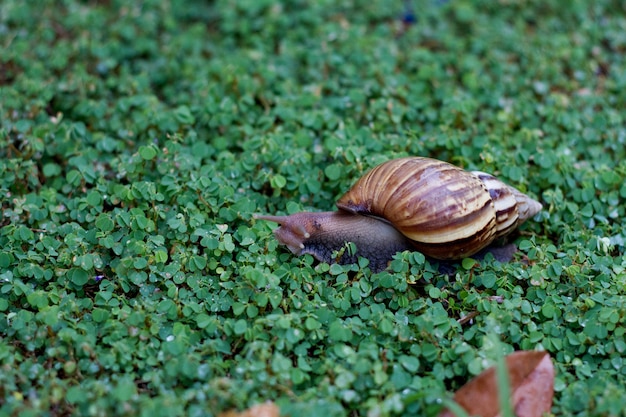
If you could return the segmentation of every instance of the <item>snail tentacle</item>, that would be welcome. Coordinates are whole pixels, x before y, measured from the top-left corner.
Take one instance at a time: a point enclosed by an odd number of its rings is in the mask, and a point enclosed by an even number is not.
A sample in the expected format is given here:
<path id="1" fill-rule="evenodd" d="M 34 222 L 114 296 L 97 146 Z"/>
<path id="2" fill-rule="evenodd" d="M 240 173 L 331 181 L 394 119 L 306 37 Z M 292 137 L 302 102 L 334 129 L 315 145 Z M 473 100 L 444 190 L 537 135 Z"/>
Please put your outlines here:
<path id="1" fill-rule="evenodd" d="M 307 231 L 304 224 L 296 221 L 290 216 L 261 215 L 255 214 L 253 218 L 274 222 L 281 225 L 279 242 L 288 247 L 291 252 L 297 255 L 301 254 L 304 247 L 303 242 L 311 236 Z"/>

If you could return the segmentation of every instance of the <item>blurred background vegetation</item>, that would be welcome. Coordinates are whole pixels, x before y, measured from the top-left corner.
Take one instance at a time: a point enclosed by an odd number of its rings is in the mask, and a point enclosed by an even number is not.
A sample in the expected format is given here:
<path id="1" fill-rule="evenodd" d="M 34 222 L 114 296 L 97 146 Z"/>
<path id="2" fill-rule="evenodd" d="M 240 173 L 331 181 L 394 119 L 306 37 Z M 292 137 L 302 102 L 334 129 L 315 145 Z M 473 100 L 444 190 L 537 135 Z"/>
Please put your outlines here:
<path id="1" fill-rule="evenodd" d="M 556 370 L 554 414 L 568 416 L 624 416 L 626 299 L 625 215 L 626 181 L 626 3 L 620 1 L 499 0 L 495 1 L 284 0 L 147 1 L 1 1 L 0 12 L 0 415 L 202 416 L 273 400 L 285 415 L 332 416 L 436 415 L 444 398 L 503 354 L 518 349 L 545 349 L 551 354 Z M 522 251 L 514 262 L 504 265 L 492 260 L 462 263 L 450 277 L 416 254 L 400 254 L 387 271 L 373 275 L 365 264 L 333 267 L 293 256 L 273 240 L 270 225 L 252 220 L 252 214 L 333 209 L 334 202 L 367 168 L 404 154 L 428 156 L 491 173 L 542 201 L 545 210 L 513 237 Z"/>

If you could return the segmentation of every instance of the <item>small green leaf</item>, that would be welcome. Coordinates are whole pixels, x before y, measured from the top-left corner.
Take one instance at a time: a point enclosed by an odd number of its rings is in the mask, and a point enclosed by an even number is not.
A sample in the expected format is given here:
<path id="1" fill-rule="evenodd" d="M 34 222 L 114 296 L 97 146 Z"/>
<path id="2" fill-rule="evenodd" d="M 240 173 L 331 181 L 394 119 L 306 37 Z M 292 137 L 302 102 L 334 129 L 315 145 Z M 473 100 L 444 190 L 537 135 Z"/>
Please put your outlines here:
<path id="1" fill-rule="evenodd" d="M 270 183 L 272 187 L 273 188 L 277 189 L 281 189 L 285 187 L 286 183 L 287 182 L 285 177 L 279 174 L 276 174 L 271 178 Z"/>
<path id="2" fill-rule="evenodd" d="M 139 153 L 143 160 L 151 160 L 155 158 L 157 154 L 157 150 L 152 146 L 148 145 L 149 146 L 140 146 L 139 149 Z"/>
<path id="3" fill-rule="evenodd" d="M 341 177 L 342 173 L 342 166 L 338 164 L 332 164 L 334 165 L 330 165 L 325 168 L 324 172 L 328 179 L 332 181 L 335 181 Z"/>
<path id="4" fill-rule="evenodd" d="M 213 321 L 212 317 L 206 314 L 203 313 L 197 316 L 196 317 L 196 322 L 199 328 L 204 328 L 210 325 Z"/>
<path id="5" fill-rule="evenodd" d="M 74 169 L 69 171 L 66 175 L 66 180 L 69 184 L 73 186 L 79 186 L 82 180 L 82 176 L 81 173 L 77 170 Z"/>
<path id="6" fill-rule="evenodd" d="M 184 105 L 177 107 L 175 111 L 174 112 L 176 119 L 182 124 L 186 124 L 190 125 L 195 123 L 195 119 L 188 106 Z"/>
<path id="7" fill-rule="evenodd" d="M 234 329 L 235 334 L 240 335 L 241 335 L 247 330 L 248 326 L 246 321 L 242 319 L 236 321 L 233 329 Z"/>
<path id="8" fill-rule="evenodd" d="M 313 318 L 311 317 L 307 317 L 305 321 L 305 326 L 307 330 L 315 330 L 321 328 L 321 323 Z"/>
<path id="9" fill-rule="evenodd" d="M 48 306 L 48 298 L 46 294 L 42 291 L 35 291 L 27 295 L 27 300 L 30 305 L 38 309 L 41 309 Z"/>
<path id="10" fill-rule="evenodd" d="M 59 175 L 61 172 L 61 168 L 58 164 L 54 163 L 48 163 L 43 166 L 43 174 L 47 177 L 51 177 Z"/>
<path id="11" fill-rule="evenodd" d="M 142 257 L 138 257 L 133 260 L 133 268 L 134 268 L 138 270 L 146 268 L 148 265 L 148 261 L 146 258 Z"/>
<path id="12" fill-rule="evenodd" d="M 381 331 L 386 334 L 390 334 L 393 330 L 394 329 L 393 322 L 387 318 L 384 318 L 380 321 L 379 326 Z"/>
<path id="13" fill-rule="evenodd" d="M 429 297 L 434 298 L 438 298 L 441 296 L 441 292 L 439 288 L 433 286 L 432 285 L 428 291 L 429 293 Z"/>
<path id="14" fill-rule="evenodd" d="M 93 207 L 100 206 L 102 202 L 102 198 L 99 192 L 94 190 L 89 192 L 86 199 L 88 204 L 92 206 Z"/>
<path id="15" fill-rule="evenodd" d="M 493 272 L 489 271 L 490 272 L 486 272 L 480 276 L 482 284 L 485 288 L 492 288 L 495 286 L 496 282 L 496 276 Z"/>
<path id="16" fill-rule="evenodd" d="M 66 393 L 65 399 L 71 404 L 80 404 L 85 402 L 88 400 L 89 396 L 88 392 L 87 392 L 78 385 L 70 387 L 69 388 Z"/>
<path id="17" fill-rule="evenodd" d="M 124 376 L 116 385 L 112 392 L 113 396 L 116 400 L 116 401 L 123 402 L 127 401 L 137 394 L 137 389 L 135 385 L 133 380 L 128 376 Z"/>
<path id="18" fill-rule="evenodd" d="M 471 270 L 477 263 L 473 258 L 464 258 L 461 262 L 463 269 L 467 270 Z"/>
<path id="19" fill-rule="evenodd" d="M 68 277 L 69 275 L 71 281 L 78 286 L 81 287 L 87 283 L 89 279 L 89 275 L 87 271 L 83 269 L 75 268 L 73 268 L 68 271 Z"/>
<path id="20" fill-rule="evenodd" d="M 398 359 L 399 361 L 406 370 L 411 373 L 414 374 L 418 371 L 420 364 L 419 359 L 413 356 L 401 355 Z"/>
<path id="21" fill-rule="evenodd" d="M 33 120 L 21 119 L 16 122 L 14 126 L 17 131 L 21 133 L 25 133 L 29 131 L 33 124 Z"/>
<path id="22" fill-rule="evenodd" d="M 0 268 L 8 268 L 9 266 L 12 262 L 12 255 L 7 252 L 4 251 L 0 252 Z"/>
<path id="23" fill-rule="evenodd" d="M 92 311 L 92 316 L 93 320 L 97 323 L 101 323 L 105 321 L 109 318 L 109 312 L 106 310 L 99 308 L 97 308 Z"/>
<path id="24" fill-rule="evenodd" d="M 344 267 L 338 264 L 334 263 L 330 265 L 329 273 L 332 275 L 336 275 L 335 276 L 343 273 L 344 271 Z"/>
<path id="25" fill-rule="evenodd" d="M 198 255 L 194 255 L 193 257 L 192 255 L 191 261 L 194 266 L 195 270 L 204 270 L 207 264 L 207 260 L 203 257 Z"/>
<path id="26" fill-rule="evenodd" d="M 160 249 L 161 250 L 156 250 L 154 254 L 155 260 L 158 263 L 163 263 L 167 262 L 168 258 L 168 254 L 166 250 Z"/>
<path id="27" fill-rule="evenodd" d="M 527 240 L 524 240 L 520 241 L 518 246 L 520 250 L 525 251 L 527 251 L 533 247 L 533 245 L 531 241 Z"/>
<path id="28" fill-rule="evenodd" d="M 346 342 L 352 339 L 352 331 L 339 320 L 335 320 L 335 321 L 331 323 L 328 334 L 330 339 L 334 341 L 341 341 Z"/>
<path id="29" fill-rule="evenodd" d="M 96 219 L 95 224 L 97 228 L 104 232 L 108 232 L 112 231 L 115 225 L 114 221 L 111 219 L 110 215 L 106 214 L 100 214 Z"/>
<path id="30" fill-rule="evenodd" d="M 84 270 L 86 271 L 90 271 L 94 266 L 93 259 L 93 255 L 91 254 L 86 254 L 80 256 L 75 259 L 74 265 L 79 266 Z"/>

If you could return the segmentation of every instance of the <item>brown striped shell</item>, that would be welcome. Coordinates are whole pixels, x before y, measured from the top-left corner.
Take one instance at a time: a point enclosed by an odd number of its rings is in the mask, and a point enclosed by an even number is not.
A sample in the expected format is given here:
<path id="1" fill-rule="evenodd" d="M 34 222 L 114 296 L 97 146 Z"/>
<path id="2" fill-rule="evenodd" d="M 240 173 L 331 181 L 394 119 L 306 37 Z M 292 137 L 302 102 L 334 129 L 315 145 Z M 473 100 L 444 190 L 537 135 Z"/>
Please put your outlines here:
<path id="1" fill-rule="evenodd" d="M 353 186 L 337 203 L 338 208 L 349 212 L 373 216 L 386 220 L 411 241 L 417 250 L 435 259 L 458 259 L 472 255 L 489 245 L 495 239 L 505 235 L 541 210 L 541 204 L 488 174 L 480 172 L 470 172 L 445 162 L 424 157 L 409 157 L 389 161 L 376 167 L 356 182 Z"/>

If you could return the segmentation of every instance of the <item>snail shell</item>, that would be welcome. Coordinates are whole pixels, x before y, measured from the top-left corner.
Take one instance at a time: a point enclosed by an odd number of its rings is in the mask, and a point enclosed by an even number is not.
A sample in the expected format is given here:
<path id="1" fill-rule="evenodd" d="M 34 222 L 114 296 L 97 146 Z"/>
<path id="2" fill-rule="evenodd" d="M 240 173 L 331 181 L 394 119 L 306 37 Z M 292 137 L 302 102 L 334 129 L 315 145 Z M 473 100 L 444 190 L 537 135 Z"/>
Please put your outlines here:
<path id="1" fill-rule="evenodd" d="M 388 161 L 376 167 L 362 177 L 337 202 L 338 212 L 316 213 L 298 213 L 291 216 L 257 216 L 257 218 L 278 222 L 282 226 L 274 232 L 279 241 L 287 245 L 295 254 L 310 253 L 320 260 L 328 262 L 335 261 L 328 255 L 350 241 L 355 243 L 360 256 L 390 259 L 396 251 L 411 248 L 435 259 L 452 260 L 468 257 L 485 248 L 496 239 L 506 235 L 542 209 L 541 204 L 489 174 L 476 171 L 470 172 L 443 161 L 420 157 L 408 157 Z"/>

